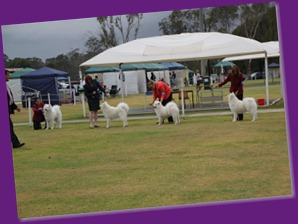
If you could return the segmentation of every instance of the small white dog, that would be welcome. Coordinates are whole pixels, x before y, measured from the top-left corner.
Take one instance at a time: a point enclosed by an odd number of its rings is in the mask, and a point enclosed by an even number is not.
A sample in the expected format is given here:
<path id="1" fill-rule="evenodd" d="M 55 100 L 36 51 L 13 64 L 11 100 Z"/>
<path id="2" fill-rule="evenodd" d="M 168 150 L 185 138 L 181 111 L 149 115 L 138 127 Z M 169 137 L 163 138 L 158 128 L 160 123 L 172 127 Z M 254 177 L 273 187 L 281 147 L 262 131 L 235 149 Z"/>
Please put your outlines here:
<path id="1" fill-rule="evenodd" d="M 160 101 L 155 101 L 153 105 L 154 109 L 155 107 L 155 112 L 157 116 L 159 121 L 158 125 L 161 125 L 164 119 L 172 116 L 175 124 L 179 124 L 180 122 L 179 113 L 179 109 L 176 103 L 172 101 L 172 102 L 167 103 L 166 106 L 163 106 Z"/>
<path id="2" fill-rule="evenodd" d="M 50 129 L 49 128 L 53 129 L 54 127 L 54 122 L 56 121 L 57 128 L 62 128 L 62 113 L 60 109 L 60 106 L 58 105 L 51 106 L 50 104 L 45 104 L 43 108 L 44 116 L 45 116 L 46 126 L 46 130 Z"/>
<path id="3" fill-rule="evenodd" d="M 238 113 L 242 113 L 247 111 L 251 114 L 252 118 L 252 121 L 255 121 L 257 117 L 257 104 L 254 98 L 244 98 L 242 101 L 238 99 L 234 93 L 233 92 L 227 95 L 228 100 L 228 104 L 234 116 L 232 121 L 235 122 L 236 122 L 238 114 Z"/>
<path id="4" fill-rule="evenodd" d="M 106 128 L 109 128 L 111 120 L 113 120 L 117 118 L 121 118 L 120 119 L 123 123 L 123 127 L 126 127 L 128 124 L 127 117 L 129 109 L 129 106 L 124 102 L 120 102 L 117 106 L 117 107 L 110 106 L 105 100 L 101 105 L 101 109 L 105 118 L 107 123 Z"/>

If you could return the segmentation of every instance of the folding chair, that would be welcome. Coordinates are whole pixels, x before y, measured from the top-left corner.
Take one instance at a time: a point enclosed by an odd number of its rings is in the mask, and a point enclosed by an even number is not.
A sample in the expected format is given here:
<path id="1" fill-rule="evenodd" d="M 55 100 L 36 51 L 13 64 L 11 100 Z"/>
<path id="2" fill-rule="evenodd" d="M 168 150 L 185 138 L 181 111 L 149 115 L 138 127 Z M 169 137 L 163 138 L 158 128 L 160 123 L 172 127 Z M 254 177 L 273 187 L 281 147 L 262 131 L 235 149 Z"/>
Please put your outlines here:
<path id="1" fill-rule="evenodd" d="M 118 94 L 120 90 L 120 89 L 121 88 L 117 89 L 117 85 L 112 85 L 110 90 L 109 93 L 110 95 L 115 97 L 117 94 L 118 96 Z"/>

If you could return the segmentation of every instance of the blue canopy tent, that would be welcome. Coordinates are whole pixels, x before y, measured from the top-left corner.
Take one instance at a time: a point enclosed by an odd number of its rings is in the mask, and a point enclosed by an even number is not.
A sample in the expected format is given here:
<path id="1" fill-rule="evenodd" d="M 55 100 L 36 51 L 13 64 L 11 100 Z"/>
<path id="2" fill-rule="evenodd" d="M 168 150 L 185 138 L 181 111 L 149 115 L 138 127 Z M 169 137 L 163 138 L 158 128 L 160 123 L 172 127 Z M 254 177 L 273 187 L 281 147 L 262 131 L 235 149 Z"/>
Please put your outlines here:
<path id="1" fill-rule="evenodd" d="M 268 65 L 268 68 L 279 68 L 280 66 L 280 65 L 276 63 L 272 63 Z"/>
<path id="2" fill-rule="evenodd" d="M 58 84 L 58 78 L 67 78 L 70 84 L 70 77 L 69 73 L 62 71 L 46 67 L 44 67 L 37 70 L 33 71 L 21 76 L 21 85 L 23 93 L 24 93 L 22 97 L 23 107 L 26 107 L 27 98 L 36 95 L 37 91 L 41 95 L 42 101 L 46 103 L 50 103 L 53 105 L 58 104 L 62 104 L 59 97 Z M 50 100 L 49 96 L 50 94 Z"/>

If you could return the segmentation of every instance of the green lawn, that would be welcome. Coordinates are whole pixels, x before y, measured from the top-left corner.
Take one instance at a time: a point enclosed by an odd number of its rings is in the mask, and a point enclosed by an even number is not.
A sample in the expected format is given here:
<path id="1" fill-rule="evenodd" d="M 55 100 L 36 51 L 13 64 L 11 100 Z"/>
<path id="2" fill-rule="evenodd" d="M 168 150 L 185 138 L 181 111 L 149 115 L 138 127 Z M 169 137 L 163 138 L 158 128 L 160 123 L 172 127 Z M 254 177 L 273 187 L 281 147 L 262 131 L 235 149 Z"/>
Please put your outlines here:
<path id="1" fill-rule="evenodd" d="M 120 121 L 114 121 L 109 129 L 103 128 L 106 123 L 101 123 L 102 128 L 94 129 L 88 129 L 88 123 L 65 123 L 61 129 L 34 131 L 30 126 L 16 126 L 15 130 L 20 139 L 26 143 L 25 147 L 18 150 L 13 150 L 18 209 L 20 218 L 107 211 L 128 209 L 222 201 L 273 197 L 292 194 L 290 175 L 285 115 L 282 111 L 277 113 L 260 113 L 257 121 L 251 123 L 249 115 L 245 115 L 245 121 L 233 123 L 231 115 L 206 117 L 187 117 L 178 125 L 165 124 L 161 126 L 155 125 L 156 119 L 130 120 L 128 127 L 123 128 Z M 65 117 L 72 118 L 71 111 L 75 106 L 67 106 L 69 111 L 62 106 Z"/>

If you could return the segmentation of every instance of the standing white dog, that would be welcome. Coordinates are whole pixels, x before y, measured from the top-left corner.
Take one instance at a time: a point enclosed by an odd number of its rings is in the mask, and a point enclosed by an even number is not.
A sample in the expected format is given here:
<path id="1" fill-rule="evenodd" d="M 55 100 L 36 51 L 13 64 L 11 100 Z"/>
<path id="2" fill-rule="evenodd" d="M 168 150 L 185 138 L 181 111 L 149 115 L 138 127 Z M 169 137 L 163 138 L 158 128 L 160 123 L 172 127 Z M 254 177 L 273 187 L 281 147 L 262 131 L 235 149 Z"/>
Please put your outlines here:
<path id="1" fill-rule="evenodd" d="M 228 100 L 228 104 L 230 108 L 230 109 L 233 113 L 233 122 L 236 122 L 238 114 L 238 113 L 242 113 L 247 111 L 251 114 L 252 118 L 252 121 L 255 121 L 257 117 L 257 104 L 254 98 L 244 98 L 242 101 L 237 98 L 233 92 L 227 95 Z"/>
<path id="2" fill-rule="evenodd" d="M 172 101 L 172 102 L 167 103 L 166 106 L 163 106 L 160 101 L 155 101 L 153 105 L 154 109 L 155 107 L 155 112 L 157 116 L 159 121 L 158 125 L 161 125 L 164 119 L 172 116 L 175 124 L 179 124 L 180 122 L 179 113 L 179 109 L 176 103 Z"/>
<path id="3" fill-rule="evenodd" d="M 43 108 L 44 116 L 45 116 L 46 126 L 46 130 L 50 129 L 49 128 L 53 129 L 54 127 L 54 122 L 56 121 L 57 128 L 62 128 L 62 113 L 60 109 L 60 106 L 58 105 L 51 106 L 50 104 L 45 104 Z"/>
<path id="4" fill-rule="evenodd" d="M 109 128 L 111 120 L 113 120 L 117 118 L 121 118 L 120 119 L 123 123 L 123 127 L 126 127 L 128 124 L 127 117 L 129 109 L 129 107 L 126 103 L 122 102 L 120 102 L 116 107 L 110 106 L 106 101 L 101 104 L 101 109 L 105 118 L 107 123 L 106 128 Z"/>

